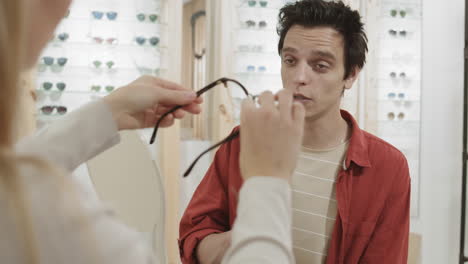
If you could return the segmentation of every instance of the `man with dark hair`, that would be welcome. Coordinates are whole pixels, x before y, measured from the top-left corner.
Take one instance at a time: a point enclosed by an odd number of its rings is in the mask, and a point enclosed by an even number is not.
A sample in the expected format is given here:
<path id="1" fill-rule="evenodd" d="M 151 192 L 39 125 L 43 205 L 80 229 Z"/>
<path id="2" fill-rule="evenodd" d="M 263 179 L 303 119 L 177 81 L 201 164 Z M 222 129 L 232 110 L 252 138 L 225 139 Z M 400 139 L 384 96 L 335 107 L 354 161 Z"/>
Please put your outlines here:
<path id="1" fill-rule="evenodd" d="M 280 10 L 278 32 L 280 38 L 278 49 L 282 62 L 281 74 L 284 88 L 293 91 L 295 100 L 303 104 L 306 111 L 303 140 L 301 154 L 292 181 L 292 238 L 296 263 L 305 264 L 325 263 L 332 264 L 341 263 L 349 264 L 359 263 L 392 264 L 407 263 L 409 226 L 410 188 L 409 170 L 406 159 L 396 148 L 359 128 L 357 123 L 349 113 L 339 109 L 344 90 L 352 87 L 365 63 L 367 48 L 367 41 L 360 15 L 341 2 L 329 2 L 322 0 L 304 0 L 286 5 Z M 179 245 L 183 263 L 219 263 L 231 241 L 230 232 L 236 218 L 237 196 L 242 183 L 239 166 L 239 140 L 223 145 L 218 151 L 205 177 L 198 187 L 181 221 Z M 277 140 L 291 140 L 286 137 Z M 275 100 L 272 94 L 269 100 Z"/>

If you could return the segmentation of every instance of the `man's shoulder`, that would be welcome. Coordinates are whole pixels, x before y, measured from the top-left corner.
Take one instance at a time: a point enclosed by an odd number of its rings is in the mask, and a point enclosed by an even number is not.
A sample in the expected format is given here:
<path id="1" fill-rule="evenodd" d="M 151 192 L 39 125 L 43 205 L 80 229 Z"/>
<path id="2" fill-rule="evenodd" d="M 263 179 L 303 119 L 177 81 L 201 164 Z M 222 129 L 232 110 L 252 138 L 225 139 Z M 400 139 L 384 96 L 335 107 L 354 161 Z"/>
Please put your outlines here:
<path id="1" fill-rule="evenodd" d="M 391 144 L 380 138 L 367 132 L 364 132 L 368 147 L 368 154 L 371 167 L 370 171 L 373 176 L 376 176 L 381 186 L 386 186 L 389 188 L 394 185 L 396 189 L 387 189 L 399 192 L 406 191 L 410 182 L 410 173 L 408 163 L 406 157 L 401 151 Z"/>
<path id="2" fill-rule="evenodd" d="M 369 157 L 372 164 L 378 164 L 383 162 L 387 163 L 396 164 L 402 165 L 407 163 L 406 158 L 402 152 L 393 145 L 378 137 L 368 132 L 364 131 L 363 132 L 368 145 Z"/>

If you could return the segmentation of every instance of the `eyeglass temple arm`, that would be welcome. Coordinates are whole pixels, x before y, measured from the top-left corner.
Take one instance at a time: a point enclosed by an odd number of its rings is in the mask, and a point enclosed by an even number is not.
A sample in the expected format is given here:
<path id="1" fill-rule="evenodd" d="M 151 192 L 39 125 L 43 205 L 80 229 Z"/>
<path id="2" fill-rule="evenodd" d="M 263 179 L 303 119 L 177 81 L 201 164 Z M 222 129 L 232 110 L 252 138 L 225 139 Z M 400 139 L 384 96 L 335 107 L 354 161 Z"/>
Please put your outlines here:
<path id="1" fill-rule="evenodd" d="M 150 144 L 153 144 L 155 140 L 159 126 L 163 119 L 168 115 L 185 106 L 183 105 L 179 105 L 181 106 L 177 106 L 171 109 L 167 112 L 162 115 L 156 124 L 154 128 L 153 133 L 150 140 Z M 206 86 L 200 90 L 196 92 L 197 97 L 201 96 L 202 94 L 220 83 L 220 80 L 218 80 Z"/>
<path id="2" fill-rule="evenodd" d="M 157 122 L 154 128 L 153 133 L 150 140 L 150 144 L 153 144 L 155 140 L 159 126 L 163 119 L 170 114 L 171 114 L 181 108 L 185 106 L 181 105 L 179 106 L 177 106 L 171 109 L 162 115 Z"/>
<path id="3" fill-rule="evenodd" d="M 239 131 L 235 131 L 227 137 L 220 142 L 214 145 L 206 150 L 197 157 L 191 164 L 184 174 L 183 177 L 187 177 L 193 169 L 196 164 L 205 154 L 218 147 L 230 141 L 231 141 L 239 136 Z"/>
<path id="4" fill-rule="evenodd" d="M 244 93 L 248 96 L 249 94 L 246 88 L 239 82 L 233 79 L 227 78 L 221 78 L 209 84 L 208 85 L 198 91 L 197 92 L 197 96 L 199 96 L 201 95 L 212 88 L 222 83 L 226 88 L 227 86 L 227 82 L 233 82 L 237 84 L 242 89 Z"/>
<path id="5" fill-rule="evenodd" d="M 233 82 L 240 86 L 241 88 L 248 97 L 250 95 L 249 94 L 246 88 L 239 82 L 233 79 L 225 78 L 221 78 L 209 84 L 203 88 L 196 92 L 198 98 L 200 96 L 204 93 L 214 87 L 222 83 L 227 87 L 227 82 Z M 154 128 L 153 133 L 150 140 L 150 144 L 153 144 L 155 140 L 159 126 L 163 119 L 168 115 L 185 106 L 177 106 L 162 115 L 156 124 Z"/>

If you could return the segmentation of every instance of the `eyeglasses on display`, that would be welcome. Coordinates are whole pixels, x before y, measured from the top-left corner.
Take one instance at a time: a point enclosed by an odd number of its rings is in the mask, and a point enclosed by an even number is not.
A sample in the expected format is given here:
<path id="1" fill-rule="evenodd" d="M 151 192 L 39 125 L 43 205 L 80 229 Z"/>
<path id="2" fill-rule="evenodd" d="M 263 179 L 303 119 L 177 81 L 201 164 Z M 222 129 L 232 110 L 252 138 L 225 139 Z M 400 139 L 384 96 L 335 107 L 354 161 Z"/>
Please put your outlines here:
<path id="1" fill-rule="evenodd" d="M 403 79 L 405 79 L 407 76 L 408 75 L 404 72 L 399 73 L 401 74 L 397 74 L 396 72 L 392 72 L 389 74 L 392 79 L 394 79 L 398 76 Z"/>
<path id="2" fill-rule="evenodd" d="M 117 38 L 112 37 L 108 38 L 98 37 L 94 37 L 92 38 L 94 42 L 94 43 L 99 44 L 104 44 L 113 45 L 117 44 L 118 41 Z"/>
<path id="3" fill-rule="evenodd" d="M 249 7 L 255 7 L 257 3 L 257 1 L 255 0 L 248 0 L 247 2 Z M 262 7 L 267 7 L 268 3 L 267 1 L 258 1 L 259 5 Z"/>
<path id="4" fill-rule="evenodd" d="M 57 39 L 63 42 L 67 41 L 69 38 L 69 34 L 65 32 L 64 33 L 60 33 L 62 34 L 57 35 Z"/>
<path id="5" fill-rule="evenodd" d="M 256 72 L 256 70 L 261 73 L 267 72 L 265 71 L 267 70 L 266 66 L 260 66 L 256 67 L 253 65 L 248 65 L 246 69 L 247 69 L 247 72 L 252 73 L 252 72 Z"/>
<path id="6" fill-rule="evenodd" d="M 94 67 L 98 69 L 99 68 L 103 65 L 103 62 L 99 60 L 95 60 L 91 63 L 95 66 Z M 112 69 L 114 67 L 115 63 L 114 61 L 108 61 L 104 63 L 106 64 L 104 65 L 106 65 L 108 69 Z"/>
<path id="7" fill-rule="evenodd" d="M 391 99 L 397 99 L 395 98 L 401 99 L 405 99 L 406 96 L 405 93 L 399 93 L 391 92 L 389 93 L 388 94 L 388 98 Z"/>
<path id="8" fill-rule="evenodd" d="M 390 15 L 393 17 L 397 17 L 399 15 L 403 18 L 405 18 L 407 14 L 408 13 L 404 10 L 401 10 L 394 9 L 390 10 Z"/>
<path id="9" fill-rule="evenodd" d="M 99 85 L 92 85 L 91 87 L 91 91 L 98 93 L 102 91 L 103 86 Z M 105 87 L 104 85 L 104 90 L 109 93 L 115 90 L 115 86 L 110 85 L 106 85 Z"/>
<path id="10" fill-rule="evenodd" d="M 391 29 L 388 31 L 391 36 L 396 36 L 398 35 L 402 37 L 406 37 L 408 34 L 409 33 L 405 30 L 397 30 Z"/>
<path id="11" fill-rule="evenodd" d="M 55 112 L 53 111 L 56 110 L 56 113 L 60 115 L 62 115 L 66 114 L 68 110 L 67 107 L 63 106 L 53 106 L 47 105 L 40 108 L 41 112 L 45 115 L 51 115 Z"/>
<path id="12" fill-rule="evenodd" d="M 156 14 L 151 14 L 147 15 L 143 13 L 138 13 L 136 17 L 138 21 L 143 22 L 147 19 L 151 22 L 154 23 L 158 20 L 159 16 Z"/>
<path id="13" fill-rule="evenodd" d="M 111 11 L 109 12 L 96 11 L 92 11 L 91 13 L 93 18 L 97 20 L 101 20 L 104 16 L 104 14 L 106 15 L 107 19 L 113 21 L 117 19 L 118 13 L 116 12 Z"/>
<path id="14" fill-rule="evenodd" d="M 254 28 L 257 24 L 257 22 L 256 22 L 252 20 L 249 20 L 245 21 L 245 26 L 246 24 L 247 28 Z M 267 22 L 263 20 L 258 22 L 258 26 L 261 29 L 263 29 L 267 27 Z"/>
<path id="15" fill-rule="evenodd" d="M 263 47 L 262 45 L 239 45 L 238 47 L 238 51 L 243 52 L 262 52 L 264 48 Z"/>
<path id="16" fill-rule="evenodd" d="M 397 114 L 394 112 L 389 112 L 387 115 L 388 120 L 392 121 L 396 120 L 400 120 L 400 121 L 405 119 L 405 113 L 401 112 Z"/>
<path id="17" fill-rule="evenodd" d="M 41 86 L 43 90 L 48 91 L 52 90 L 52 89 L 54 86 L 54 84 L 51 82 L 43 82 Z M 63 82 L 59 82 L 55 84 L 55 87 L 56 87 L 58 91 L 63 92 L 65 90 L 66 86 L 67 85 Z"/>
<path id="18" fill-rule="evenodd" d="M 148 43 L 152 46 L 156 46 L 158 45 L 160 41 L 159 37 L 154 37 L 148 38 L 140 36 L 139 36 L 135 38 L 136 43 L 141 46 L 145 45 L 145 44 L 148 40 Z"/>
<path id="19" fill-rule="evenodd" d="M 52 57 L 46 56 L 47 57 L 43 57 L 42 59 L 45 65 L 50 66 L 54 65 L 55 61 L 58 63 L 56 64 L 62 67 L 65 66 L 68 61 L 68 59 L 64 57 L 61 57 L 56 59 Z"/>

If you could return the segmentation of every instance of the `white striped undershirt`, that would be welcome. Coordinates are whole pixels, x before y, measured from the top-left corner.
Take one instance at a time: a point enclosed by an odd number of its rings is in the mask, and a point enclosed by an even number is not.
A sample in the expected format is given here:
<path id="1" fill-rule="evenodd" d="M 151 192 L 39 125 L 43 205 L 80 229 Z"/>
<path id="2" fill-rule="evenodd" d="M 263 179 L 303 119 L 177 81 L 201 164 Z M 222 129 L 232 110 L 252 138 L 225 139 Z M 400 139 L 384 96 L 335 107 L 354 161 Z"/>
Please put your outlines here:
<path id="1" fill-rule="evenodd" d="M 348 141 L 334 148 L 325 150 L 315 150 L 303 148 L 300 155 L 295 173 L 292 180 L 293 198 L 292 202 L 293 206 L 293 242 L 294 252 L 297 264 L 317 264 L 325 263 L 329 244 L 334 226 L 337 213 L 337 206 L 335 188 L 335 184 L 338 172 L 342 168 L 344 159 L 348 145 Z"/>

